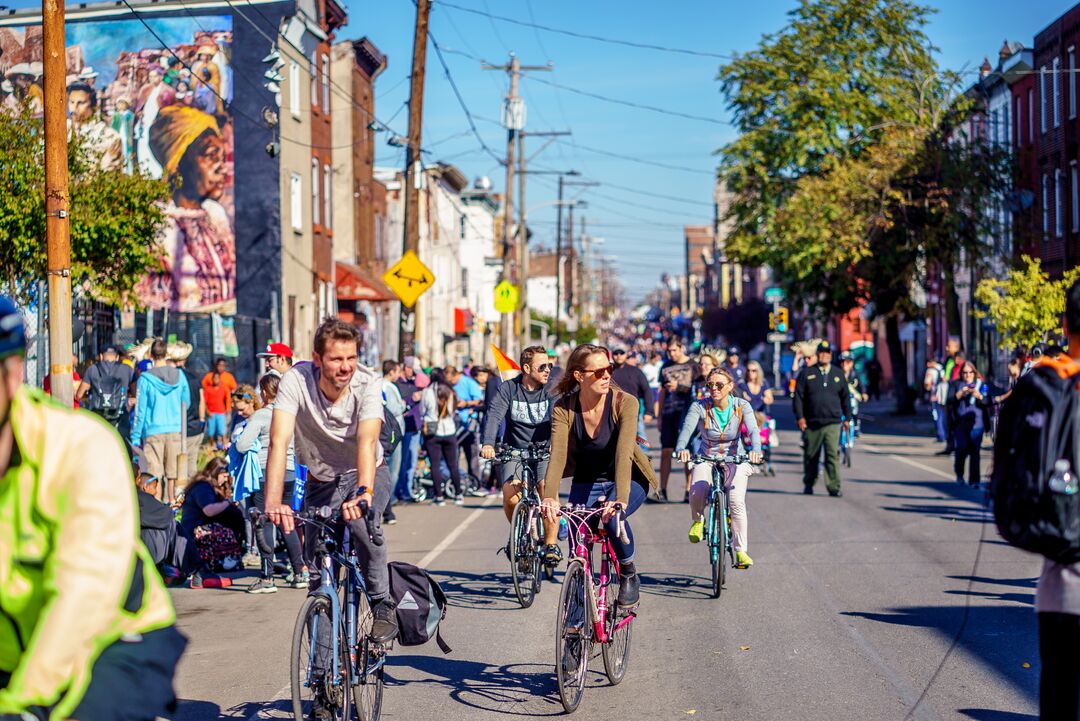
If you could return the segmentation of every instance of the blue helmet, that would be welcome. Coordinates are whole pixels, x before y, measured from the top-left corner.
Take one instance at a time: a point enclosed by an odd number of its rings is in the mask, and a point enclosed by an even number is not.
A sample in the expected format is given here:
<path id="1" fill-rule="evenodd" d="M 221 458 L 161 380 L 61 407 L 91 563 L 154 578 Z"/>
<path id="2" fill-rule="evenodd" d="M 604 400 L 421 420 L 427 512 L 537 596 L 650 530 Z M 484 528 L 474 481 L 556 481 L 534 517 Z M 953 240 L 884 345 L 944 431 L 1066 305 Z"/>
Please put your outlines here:
<path id="1" fill-rule="evenodd" d="M 0 358 L 5 358 L 14 355 L 24 355 L 26 347 L 26 337 L 24 321 L 20 312 L 12 300 L 5 296 L 0 295 Z"/>

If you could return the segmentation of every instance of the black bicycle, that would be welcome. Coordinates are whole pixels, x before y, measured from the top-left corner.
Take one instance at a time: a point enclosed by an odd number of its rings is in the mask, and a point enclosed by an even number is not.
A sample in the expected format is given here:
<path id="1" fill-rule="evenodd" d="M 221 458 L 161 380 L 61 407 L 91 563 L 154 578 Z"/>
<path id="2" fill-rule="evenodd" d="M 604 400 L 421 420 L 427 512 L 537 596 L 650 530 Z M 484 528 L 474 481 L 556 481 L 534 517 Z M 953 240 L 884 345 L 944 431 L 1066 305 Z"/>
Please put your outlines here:
<path id="1" fill-rule="evenodd" d="M 517 448 L 504 444 L 496 445 L 494 464 L 516 463 L 521 469 L 521 497 L 514 510 L 511 522 L 511 531 L 507 547 L 515 593 L 523 609 L 531 606 L 541 586 L 542 562 L 541 553 L 544 537 L 544 530 L 540 507 L 541 501 L 538 488 L 540 480 L 537 476 L 536 469 L 551 456 L 548 442 L 530 444 L 525 448 Z M 544 570 L 549 580 L 553 579 L 554 569 L 550 567 Z"/>
<path id="2" fill-rule="evenodd" d="M 377 721 L 381 714 L 386 656 L 393 644 L 374 642 L 371 637 L 373 614 L 365 579 L 359 567 L 356 551 L 351 545 L 348 525 L 329 506 L 295 514 L 296 519 L 317 533 L 314 567 L 320 570 L 319 588 L 310 591 L 298 615 L 293 634 L 290 666 L 293 713 L 296 721 L 325 717 L 327 712 L 334 721 L 350 721 L 353 708 L 359 721 Z M 373 530 L 370 511 L 364 508 L 370 534 Z"/>

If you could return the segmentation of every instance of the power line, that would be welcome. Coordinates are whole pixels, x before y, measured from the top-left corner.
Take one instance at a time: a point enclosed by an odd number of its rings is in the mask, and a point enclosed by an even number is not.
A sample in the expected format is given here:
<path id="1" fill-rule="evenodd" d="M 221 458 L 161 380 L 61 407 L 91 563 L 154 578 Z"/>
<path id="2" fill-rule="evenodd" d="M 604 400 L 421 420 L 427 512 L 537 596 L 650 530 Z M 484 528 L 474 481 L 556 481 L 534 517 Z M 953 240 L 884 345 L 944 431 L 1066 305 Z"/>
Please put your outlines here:
<path id="1" fill-rule="evenodd" d="M 537 77 L 529 77 L 530 80 L 541 83 L 583 96 L 615 104 L 642 110 L 645 110 L 665 115 L 704 122 L 719 125 L 734 127 L 732 122 L 719 119 L 671 110 L 659 107 L 611 97 L 592 92 L 579 89 L 557 83 Z"/>
<path id="2" fill-rule="evenodd" d="M 595 35 L 543 25 L 533 22 L 529 22 L 461 6 L 456 4 L 439 0 L 438 5 L 508 23 L 573 37 L 616 45 L 701 57 L 706 57 L 730 60 L 734 56 L 710 52 L 657 45 Z"/>
<path id="3" fill-rule="evenodd" d="M 594 153 L 630 162 L 672 170 L 713 176 L 715 172 L 686 166 L 675 165 L 646 160 L 644 159 L 587 146 L 575 142 L 574 147 Z"/>

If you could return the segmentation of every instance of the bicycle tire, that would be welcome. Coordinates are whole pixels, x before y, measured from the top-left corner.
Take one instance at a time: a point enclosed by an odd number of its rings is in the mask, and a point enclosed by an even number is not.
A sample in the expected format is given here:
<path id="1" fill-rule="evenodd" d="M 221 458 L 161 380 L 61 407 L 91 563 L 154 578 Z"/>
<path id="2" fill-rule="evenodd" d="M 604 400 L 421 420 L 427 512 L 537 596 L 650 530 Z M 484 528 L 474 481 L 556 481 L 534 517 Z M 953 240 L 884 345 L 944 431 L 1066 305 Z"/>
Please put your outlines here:
<path id="1" fill-rule="evenodd" d="M 725 495 L 721 493 L 713 499 L 709 512 L 710 518 L 710 550 L 712 593 L 712 598 L 719 599 L 721 595 L 726 578 L 727 554 L 727 531 L 725 522 L 723 505 L 726 500 Z"/>
<path id="2" fill-rule="evenodd" d="M 359 594 L 359 606 L 357 610 L 357 634 L 359 641 L 357 660 L 361 677 L 352 680 L 353 704 L 358 721 L 379 721 L 384 688 L 384 665 L 370 673 L 365 673 L 365 664 L 373 662 L 377 662 L 385 652 L 382 646 L 373 644 L 369 638 L 373 622 L 373 614 L 369 601 L 363 592 Z"/>
<path id="3" fill-rule="evenodd" d="M 606 591 L 607 599 L 607 605 L 606 631 L 609 641 L 601 646 L 604 669 L 609 682 L 613 686 L 618 685 L 625 676 L 629 661 L 631 645 L 633 621 L 628 622 L 621 629 L 614 630 L 619 620 L 619 610 L 617 600 L 619 583 L 616 577 L 608 583 Z"/>
<path id="4" fill-rule="evenodd" d="M 560 700 L 566 712 L 571 713 L 577 709 L 583 696 L 589 661 L 592 654 L 592 638 L 590 613 L 586 597 L 587 589 L 584 566 L 580 559 L 572 559 L 568 565 L 563 582 L 558 611 L 556 634 L 555 663 Z M 568 633 L 568 628 L 579 630 Z"/>
<path id="5" fill-rule="evenodd" d="M 527 503 L 519 502 L 515 507 L 512 517 L 511 535 L 509 543 L 511 574 L 514 590 L 520 605 L 524 608 L 531 607 L 536 595 L 535 580 L 539 570 L 538 565 L 539 557 L 535 542 L 528 527 L 529 519 L 529 507 Z"/>
<path id="6" fill-rule="evenodd" d="M 349 651 L 344 627 L 339 622 L 337 630 L 339 635 L 340 677 L 328 690 L 324 682 L 308 683 L 317 674 L 311 667 L 313 661 L 312 646 L 312 626 L 316 636 L 320 635 L 318 619 L 322 619 L 324 624 L 332 624 L 332 613 L 330 601 L 322 595 L 313 595 L 306 599 L 297 617 L 292 640 L 292 652 L 290 660 L 290 681 L 294 721 L 304 721 L 314 716 L 313 707 L 318 700 L 330 709 L 334 721 L 350 721 L 350 695 L 347 691 L 351 681 L 349 667 Z M 316 644 L 320 643 L 316 637 Z"/>
<path id="7" fill-rule="evenodd" d="M 533 585 L 535 593 L 539 593 L 541 588 L 543 578 L 548 575 L 545 571 L 542 563 L 540 550 L 545 538 L 542 516 L 538 507 L 533 514 L 533 519 L 535 524 L 536 552 L 535 566 L 533 570 L 533 574 L 534 580 Z M 552 579 L 554 569 L 552 567 Z"/>
<path id="8" fill-rule="evenodd" d="M 427 499 L 428 495 L 427 487 L 423 484 L 424 477 L 418 468 L 413 475 L 409 485 L 409 491 L 412 501 L 418 503 Z"/>

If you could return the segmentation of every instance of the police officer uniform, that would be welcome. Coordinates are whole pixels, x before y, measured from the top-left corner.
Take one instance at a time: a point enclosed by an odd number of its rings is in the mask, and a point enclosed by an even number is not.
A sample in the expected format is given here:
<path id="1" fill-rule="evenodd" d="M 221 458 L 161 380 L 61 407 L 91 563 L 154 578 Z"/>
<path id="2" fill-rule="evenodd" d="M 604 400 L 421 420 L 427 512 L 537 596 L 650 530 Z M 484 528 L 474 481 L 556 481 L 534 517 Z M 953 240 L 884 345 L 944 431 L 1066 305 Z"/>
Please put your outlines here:
<path id="1" fill-rule="evenodd" d="M 819 364 L 802 369 L 797 379 L 793 404 L 796 419 L 806 420 L 806 429 L 804 435 L 804 493 L 811 494 L 817 479 L 820 453 L 823 446 L 825 451 L 825 465 L 828 493 L 833 496 L 840 496 L 839 447 L 841 422 L 850 412 L 850 393 L 843 371 L 839 366 L 830 364 L 827 368 L 820 362 L 820 355 L 824 353 L 832 354 L 832 347 L 826 340 L 818 345 Z"/>

